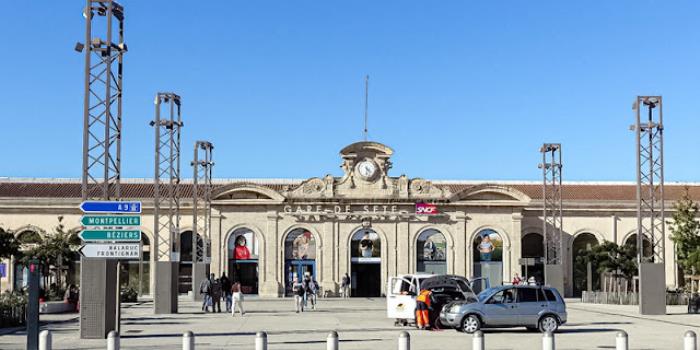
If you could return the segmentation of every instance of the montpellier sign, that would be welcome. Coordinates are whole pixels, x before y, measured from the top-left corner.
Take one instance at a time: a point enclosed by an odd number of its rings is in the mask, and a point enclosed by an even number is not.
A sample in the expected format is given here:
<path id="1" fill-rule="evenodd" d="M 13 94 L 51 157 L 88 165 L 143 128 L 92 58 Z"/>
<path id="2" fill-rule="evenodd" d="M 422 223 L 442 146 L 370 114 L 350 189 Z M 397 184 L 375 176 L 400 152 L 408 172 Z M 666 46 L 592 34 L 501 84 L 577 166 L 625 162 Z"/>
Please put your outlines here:
<path id="1" fill-rule="evenodd" d="M 87 226 L 113 226 L 117 227 L 132 226 L 141 226 L 141 216 L 126 216 L 128 215 L 120 216 L 115 215 L 113 216 L 92 216 L 86 215 L 81 218 L 82 225 Z"/>

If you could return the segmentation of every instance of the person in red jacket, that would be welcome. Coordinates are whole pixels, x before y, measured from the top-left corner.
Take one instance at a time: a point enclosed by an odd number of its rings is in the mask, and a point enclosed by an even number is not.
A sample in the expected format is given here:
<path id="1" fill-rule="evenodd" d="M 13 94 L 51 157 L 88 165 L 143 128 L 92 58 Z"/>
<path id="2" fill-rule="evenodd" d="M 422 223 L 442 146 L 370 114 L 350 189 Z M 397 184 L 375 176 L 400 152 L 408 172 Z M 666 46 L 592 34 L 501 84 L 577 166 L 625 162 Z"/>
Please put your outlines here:
<path id="1" fill-rule="evenodd" d="M 418 328 L 423 330 L 430 328 L 429 311 L 431 307 L 432 297 L 432 292 L 429 290 L 421 290 L 419 294 L 416 298 L 416 324 Z"/>

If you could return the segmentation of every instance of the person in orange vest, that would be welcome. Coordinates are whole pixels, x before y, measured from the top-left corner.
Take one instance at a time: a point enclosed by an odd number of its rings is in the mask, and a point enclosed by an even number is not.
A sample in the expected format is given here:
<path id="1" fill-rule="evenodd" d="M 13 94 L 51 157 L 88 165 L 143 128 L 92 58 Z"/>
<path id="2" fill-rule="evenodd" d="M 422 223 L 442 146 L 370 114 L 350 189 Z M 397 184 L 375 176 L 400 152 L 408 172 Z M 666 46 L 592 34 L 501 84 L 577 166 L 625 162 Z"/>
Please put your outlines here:
<path id="1" fill-rule="evenodd" d="M 432 291 L 423 289 L 416 298 L 416 324 L 419 329 L 430 329 L 429 311 L 431 308 Z"/>

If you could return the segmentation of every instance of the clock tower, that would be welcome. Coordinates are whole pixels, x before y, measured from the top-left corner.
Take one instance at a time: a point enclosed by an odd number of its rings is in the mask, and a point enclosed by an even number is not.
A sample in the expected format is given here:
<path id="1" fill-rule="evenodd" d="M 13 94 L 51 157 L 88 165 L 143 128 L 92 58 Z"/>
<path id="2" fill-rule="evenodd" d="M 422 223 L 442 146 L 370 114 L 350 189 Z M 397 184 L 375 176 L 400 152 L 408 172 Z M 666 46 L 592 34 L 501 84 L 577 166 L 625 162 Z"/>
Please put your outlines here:
<path id="1" fill-rule="evenodd" d="M 364 142 L 354 143 L 342 149 L 340 153 L 343 160 L 341 167 L 344 171 L 343 182 L 348 182 L 355 187 L 358 183 L 373 184 L 381 181 L 385 186 L 388 175 L 388 172 L 392 165 L 390 158 L 394 151 L 388 146 L 375 142 Z"/>

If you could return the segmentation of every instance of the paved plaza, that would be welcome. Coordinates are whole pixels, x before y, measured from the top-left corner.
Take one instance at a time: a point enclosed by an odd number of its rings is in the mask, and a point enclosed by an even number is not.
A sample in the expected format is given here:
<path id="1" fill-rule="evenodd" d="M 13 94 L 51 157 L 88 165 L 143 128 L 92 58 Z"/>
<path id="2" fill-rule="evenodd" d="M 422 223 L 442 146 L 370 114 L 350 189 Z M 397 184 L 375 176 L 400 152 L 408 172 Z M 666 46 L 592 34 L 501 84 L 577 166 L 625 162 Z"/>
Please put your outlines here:
<path id="1" fill-rule="evenodd" d="M 401 329 L 385 316 L 385 299 L 321 299 L 317 310 L 299 314 L 293 312 L 293 301 L 289 299 L 263 300 L 250 298 L 245 305 L 248 312 L 245 317 L 232 317 L 228 314 L 203 314 L 196 303 L 181 299 L 179 315 L 153 315 L 151 302 L 124 305 L 123 312 L 121 348 L 126 349 L 180 349 L 182 332 L 192 330 L 196 335 L 196 349 L 253 349 L 255 333 L 263 329 L 269 333 L 269 349 L 325 349 L 325 339 L 329 331 L 336 330 L 340 333 L 340 349 L 396 349 L 398 336 Z M 630 349 L 681 349 L 684 331 L 700 329 L 700 316 L 683 314 L 685 307 L 668 307 L 669 316 L 638 316 L 635 307 L 585 304 L 568 301 L 569 323 L 556 334 L 558 349 L 613 349 L 616 332 L 621 329 L 630 334 Z M 42 316 L 43 329 L 52 329 L 55 349 L 106 349 L 106 340 L 80 340 L 78 334 L 79 327 L 77 314 Z M 409 328 L 412 339 L 412 349 L 471 349 L 471 336 L 451 330 L 431 331 L 417 331 Z M 541 335 L 520 329 L 486 330 L 486 349 L 541 349 Z M 24 330 L 0 336 L 0 349 L 23 349 L 25 341 Z"/>

